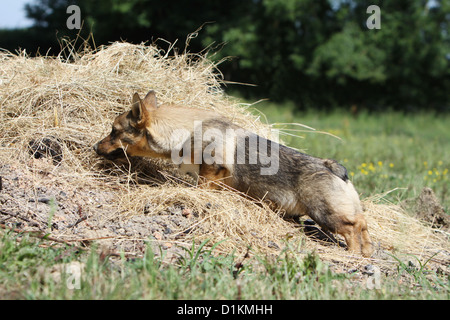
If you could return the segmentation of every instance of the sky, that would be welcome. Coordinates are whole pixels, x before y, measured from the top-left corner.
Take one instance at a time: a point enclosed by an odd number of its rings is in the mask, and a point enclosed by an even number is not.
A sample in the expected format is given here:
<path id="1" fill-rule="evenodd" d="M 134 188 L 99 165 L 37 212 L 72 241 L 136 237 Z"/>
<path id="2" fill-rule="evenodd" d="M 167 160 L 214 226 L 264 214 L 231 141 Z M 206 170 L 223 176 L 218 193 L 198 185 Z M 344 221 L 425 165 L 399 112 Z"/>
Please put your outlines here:
<path id="1" fill-rule="evenodd" d="M 26 18 L 24 7 L 26 3 L 30 3 L 35 2 L 32 0 L 0 0 L 0 29 L 7 28 L 21 28 L 30 26 L 32 23 L 32 21 Z"/>

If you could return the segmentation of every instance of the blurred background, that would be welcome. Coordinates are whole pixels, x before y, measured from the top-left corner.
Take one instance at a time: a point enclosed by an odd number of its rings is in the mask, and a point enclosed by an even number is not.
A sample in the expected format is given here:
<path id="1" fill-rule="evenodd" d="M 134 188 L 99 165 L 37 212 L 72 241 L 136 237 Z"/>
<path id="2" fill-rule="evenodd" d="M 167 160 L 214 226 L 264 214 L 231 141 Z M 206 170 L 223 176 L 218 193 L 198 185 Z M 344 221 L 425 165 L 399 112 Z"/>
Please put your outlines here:
<path id="1" fill-rule="evenodd" d="M 56 55 L 61 51 L 61 38 L 90 39 L 91 47 L 119 40 L 136 43 L 157 41 L 157 45 L 167 50 L 172 42 L 177 52 L 206 52 L 211 59 L 221 62 L 219 68 L 227 81 L 250 84 L 252 86 L 228 84 L 225 89 L 243 98 L 252 99 L 266 98 L 279 103 L 290 102 L 296 110 L 316 109 L 327 110 L 339 108 L 355 112 L 363 111 L 450 111 L 450 0 L 434 0 L 361 1 L 353 0 L 235 0 L 219 1 L 103 0 L 1 0 L 0 47 L 13 52 L 25 49 L 28 54 Z M 68 29 L 66 22 L 71 15 L 65 11 L 73 3 L 81 9 L 81 29 Z M 371 4 L 380 7 L 380 29 L 370 29 L 365 25 L 371 14 L 366 11 Z"/>
<path id="2" fill-rule="evenodd" d="M 205 55 L 216 62 L 226 81 L 224 88 L 227 93 L 250 105 L 250 110 L 287 133 L 282 137 L 285 144 L 316 156 L 336 159 L 347 167 L 350 176 L 362 197 L 382 194 L 384 199 L 405 205 L 411 213 L 424 186 L 432 188 L 448 213 L 450 206 L 450 0 L 398 0 L 394 1 L 322 0 L 212 0 L 206 1 L 112 0 L 0 0 L 0 47 L 16 53 L 25 51 L 27 55 L 58 55 L 69 41 L 75 41 L 75 47 L 81 50 L 86 39 L 91 49 L 120 40 L 136 43 L 155 44 L 169 55 L 187 52 Z M 70 4 L 80 7 L 80 29 L 68 29 L 73 11 L 66 12 Z M 289 123 L 303 123 L 318 130 L 309 130 L 285 125 Z M 374 20 L 373 12 L 367 8 L 374 4 L 380 9 L 378 22 Z M 379 22 L 379 28 L 369 29 L 368 24 Z M 266 101 L 251 104 L 261 99 Z"/>

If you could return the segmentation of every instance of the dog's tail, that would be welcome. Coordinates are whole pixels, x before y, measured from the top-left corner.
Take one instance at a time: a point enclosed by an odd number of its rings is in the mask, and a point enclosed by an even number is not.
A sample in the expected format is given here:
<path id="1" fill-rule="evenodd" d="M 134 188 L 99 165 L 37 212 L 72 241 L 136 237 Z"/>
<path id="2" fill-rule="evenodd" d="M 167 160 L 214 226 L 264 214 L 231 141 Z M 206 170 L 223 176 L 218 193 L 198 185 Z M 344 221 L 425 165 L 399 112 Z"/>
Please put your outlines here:
<path id="1" fill-rule="evenodd" d="M 344 181 L 345 183 L 348 179 L 348 174 L 347 169 L 336 161 L 332 159 L 324 159 L 323 162 L 324 166 L 334 174 Z"/>

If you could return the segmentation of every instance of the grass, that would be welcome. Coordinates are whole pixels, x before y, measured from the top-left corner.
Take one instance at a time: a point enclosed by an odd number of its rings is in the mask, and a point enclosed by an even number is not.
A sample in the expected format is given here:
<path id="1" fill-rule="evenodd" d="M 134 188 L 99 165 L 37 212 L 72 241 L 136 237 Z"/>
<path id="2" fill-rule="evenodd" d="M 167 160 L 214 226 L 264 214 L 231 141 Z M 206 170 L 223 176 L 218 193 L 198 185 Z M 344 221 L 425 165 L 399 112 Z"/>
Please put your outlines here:
<path id="1" fill-rule="evenodd" d="M 283 140 L 291 146 L 317 156 L 335 159 L 346 166 L 357 189 L 363 198 L 376 194 L 389 193 L 386 198 L 394 203 L 402 202 L 411 209 L 412 200 L 417 198 L 424 186 L 432 188 L 446 211 L 450 210 L 450 131 L 448 127 L 450 115 L 436 115 L 424 113 L 405 115 L 398 112 L 391 112 L 372 114 L 362 112 L 356 116 L 342 111 L 324 112 L 295 112 L 292 105 L 278 105 L 264 102 L 256 106 L 258 110 L 264 113 L 270 123 L 302 123 L 317 130 L 288 131 L 286 132 L 302 135 L 305 139 L 289 136 L 282 136 Z M 299 128 L 284 125 L 280 127 L 290 130 Z M 319 131 L 329 133 L 335 136 L 318 133 Z"/>
<path id="2" fill-rule="evenodd" d="M 245 261 L 236 265 L 233 255 L 223 256 L 216 256 L 213 248 L 208 248 L 203 244 L 194 246 L 174 264 L 166 264 L 148 248 L 142 259 L 107 259 L 95 249 L 85 252 L 77 252 L 68 247 L 48 248 L 43 240 L 37 241 L 29 237 L 5 232 L 0 243 L 0 298 L 5 299 L 192 299 L 244 299 L 407 299 L 448 299 L 450 287 L 446 276 L 427 272 L 424 264 L 417 268 L 412 263 L 406 264 L 399 260 L 398 273 L 390 276 L 382 274 L 378 287 L 368 287 L 368 277 L 350 273 L 334 273 L 313 251 L 301 260 L 294 253 L 294 248 L 285 249 L 280 255 L 273 257 L 256 256 L 254 261 Z M 79 261 L 80 277 L 74 281 L 74 275 L 63 266 L 71 265 L 75 261 Z"/>
<path id="3" fill-rule="evenodd" d="M 393 256 L 398 262 L 396 274 L 381 274 L 380 287 L 368 288 L 368 275 L 335 272 L 313 252 L 300 259 L 289 246 L 277 256 L 256 256 L 237 265 L 234 255 L 217 255 L 214 250 L 217 244 L 210 246 L 206 240 L 184 251 L 175 264 L 166 264 L 148 248 L 142 259 L 106 259 L 94 249 L 88 253 L 75 251 L 69 247 L 47 247 L 44 239 L 37 241 L 30 237 L 4 232 L 0 244 L 0 298 L 8 299 L 263 299 L 448 299 L 450 291 L 448 275 L 428 270 L 426 261 L 421 261 L 414 256 L 407 262 Z M 447 188 L 450 164 L 450 134 L 445 125 L 450 119 L 426 114 L 404 116 L 398 113 L 391 113 L 371 115 L 364 113 L 355 118 L 348 114 L 337 112 L 329 114 L 314 112 L 296 113 L 287 108 L 265 103 L 258 108 L 267 115 L 269 122 L 299 122 L 340 137 L 341 139 L 307 130 L 301 133 L 306 139 L 283 136 L 287 144 L 318 156 L 335 158 L 346 165 L 355 184 L 364 197 L 400 188 L 387 196 L 395 203 L 417 197 L 423 185 L 432 187 L 448 211 L 450 203 Z M 61 266 L 78 260 L 82 267 L 79 289 L 69 289 L 70 273 L 65 272 Z"/>
<path id="4" fill-rule="evenodd" d="M 107 133 L 115 115 L 129 107 L 131 94 L 156 89 L 160 101 L 216 110 L 250 130 L 268 131 L 251 113 L 221 91 L 221 82 L 212 63 L 196 55 L 173 55 L 151 46 L 116 43 L 109 46 L 77 53 L 68 46 L 60 56 L 30 58 L 24 53 L 15 55 L 4 52 L 0 56 L 2 65 L 0 93 L 3 102 L 0 114 L 0 161 L 23 168 L 26 175 L 19 181 L 30 188 L 57 180 L 60 188 L 101 191 L 114 190 L 115 197 L 105 205 L 112 210 L 102 219 L 110 221 L 143 214 L 147 203 L 157 204 L 154 214 L 175 203 L 202 214 L 190 236 L 176 240 L 187 248 L 175 263 L 167 264 L 164 258 L 148 249 L 142 258 L 107 257 L 107 253 L 94 247 L 84 251 L 48 239 L 90 238 L 85 227 L 74 233 L 71 228 L 51 229 L 54 220 L 79 217 L 77 212 L 63 212 L 51 204 L 41 219 L 47 223 L 39 234 L 52 233 L 47 239 L 38 240 L 30 234 L 17 234 L 0 228 L 0 298 L 21 299 L 334 299 L 448 299 L 448 273 L 427 267 L 430 254 L 439 253 L 438 259 L 447 259 L 447 240 L 415 221 L 409 221 L 398 207 L 368 202 L 373 240 L 390 254 L 416 253 L 421 256 L 398 257 L 396 273 L 382 271 L 379 289 L 367 289 L 369 276 L 361 272 L 365 265 L 375 261 L 353 257 L 337 246 L 326 246 L 308 240 L 290 224 L 268 209 L 231 192 L 216 192 L 167 184 L 156 187 L 138 183 L 129 167 L 109 169 L 92 151 L 92 145 Z M 304 135 L 306 139 L 284 137 L 288 144 L 314 155 L 336 159 L 345 164 L 362 198 L 388 192 L 387 199 L 396 204 L 400 202 L 409 206 L 425 184 L 431 186 L 448 211 L 449 201 L 447 192 L 449 160 L 448 117 L 437 118 L 427 114 L 404 117 L 396 113 L 373 115 L 362 113 L 356 117 L 340 112 L 327 114 L 318 112 L 295 113 L 293 105 L 256 104 L 266 114 L 270 122 L 299 122 L 330 134 L 314 133 L 310 130 L 294 131 L 303 127 L 286 127 L 285 132 Z M 64 158 L 60 165 L 45 169 L 30 163 L 28 144 L 31 139 L 45 140 L 47 136 L 60 140 Z M 98 209 L 80 195 L 85 216 L 98 217 Z M 115 234 L 111 250 L 121 251 L 120 243 L 124 238 Z M 241 259 L 248 245 L 252 246 L 252 257 Z M 99 221 L 91 220 L 89 228 L 100 228 Z M 7 218 L 9 225 L 14 225 L 14 219 Z M 156 169 L 166 170 L 162 164 Z M 54 174 L 52 179 L 46 172 Z"/>
<path id="5" fill-rule="evenodd" d="M 269 299 L 448 299 L 450 293 L 449 278 L 447 274 L 429 270 L 427 266 L 428 261 L 423 261 L 412 255 L 408 261 L 394 257 L 397 261 L 397 272 L 386 274 L 382 272 L 378 288 L 368 287 L 370 274 L 332 271 L 329 264 L 322 261 L 320 256 L 311 251 L 303 259 L 294 253 L 302 249 L 287 246 L 279 255 L 269 256 L 257 255 L 237 263 L 234 255 L 219 255 L 214 249 L 219 243 L 211 245 L 207 240 L 193 245 L 173 264 L 164 263 L 163 258 L 148 249 L 142 259 L 108 258 L 94 248 L 83 253 L 65 245 L 49 246 L 45 239 L 38 240 L 27 235 L 17 234 L 3 230 L 0 242 L 0 298 L 7 299 Z M 288 136 L 283 137 L 287 144 L 318 156 L 334 158 L 346 165 L 355 184 L 363 197 L 400 188 L 387 196 L 395 203 L 416 197 L 424 185 L 432 187 L 448 211 L 450 199 L 447 192 L 450 145 L 450 134 L 445 126 L 449 119 L 425 114 L 404 116 L 398 113 L 391 113 L 371 115 L 363 113 L 356 117 L 338 111 L 328 114 L 316 112 L 296 113 L 288 107 L 265 103 L 257 107 L 267 115 L 269 122 L 299 122 L 342 138 L 305 130 L 305 140 Z M 78 287 L 71 286 L 74 277 L 65 267 L 78 260 L 81 271 Z"/>

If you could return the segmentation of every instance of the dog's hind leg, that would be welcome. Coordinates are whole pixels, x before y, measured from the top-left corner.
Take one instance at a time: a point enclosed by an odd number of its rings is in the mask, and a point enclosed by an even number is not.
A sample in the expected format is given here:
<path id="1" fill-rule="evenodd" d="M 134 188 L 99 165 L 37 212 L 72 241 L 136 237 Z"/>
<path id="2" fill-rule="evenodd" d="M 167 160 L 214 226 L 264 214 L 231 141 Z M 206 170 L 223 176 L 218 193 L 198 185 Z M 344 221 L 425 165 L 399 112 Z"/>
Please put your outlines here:
<path id="1" fill-rule="evenodd" d="M 349 251 L 361 252 L 363 256 L 368 257 L 373 253 L 371 241 L 368 231 L 366 219 L 362 213 L 362 209 L 358 195 L 350 181 L 346 182 L 340 179 L 336 178 L 333 181 L 333 192 L 328 193 L 327 202 L 327 208 L 331 216 L 327 219 L 336 233 L 341 234 L 346 240 Z"/>
<path id="2" fill-rule="evenodd" d="M 347 244 L 348 250 L 351 252 L 361 252 L 364 257 L 370 257 L 373 252 L 371 241 L 367 228 L 367 222 L 362 214 L 357 214 L 351 218 L 346 218 L 341 221 L 335 231 L 340 234 L 344 237 Z"/>
<path id="3" fill-rule="evenodd" d="M 359 223 L 360 227 L 361 245 L 361 249 L 362 255 L 366 257 L 370 257 L 373 253 L 372 242 L 370 236 L 368 232 L 367 224 L 366 220 L 362 214 L 357 215 L 357 217 L 360 221 Z"/>

